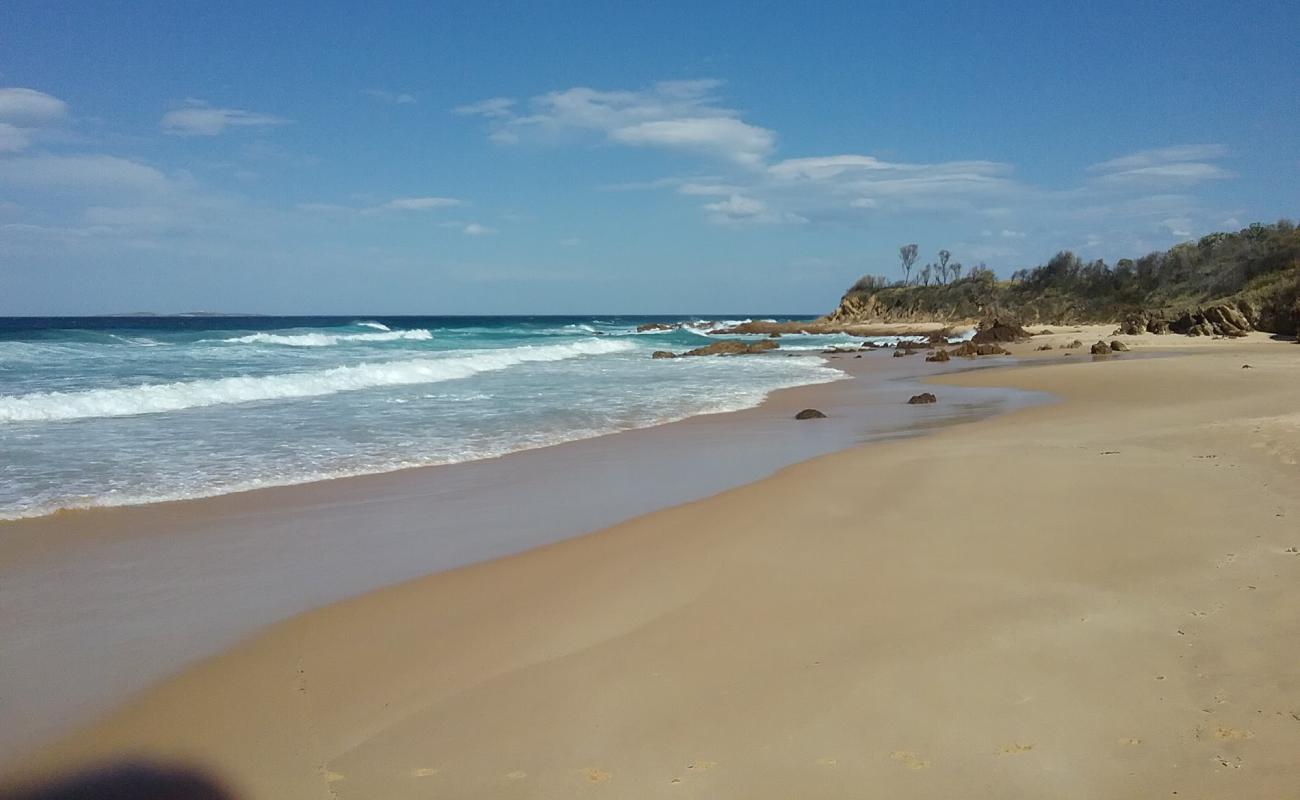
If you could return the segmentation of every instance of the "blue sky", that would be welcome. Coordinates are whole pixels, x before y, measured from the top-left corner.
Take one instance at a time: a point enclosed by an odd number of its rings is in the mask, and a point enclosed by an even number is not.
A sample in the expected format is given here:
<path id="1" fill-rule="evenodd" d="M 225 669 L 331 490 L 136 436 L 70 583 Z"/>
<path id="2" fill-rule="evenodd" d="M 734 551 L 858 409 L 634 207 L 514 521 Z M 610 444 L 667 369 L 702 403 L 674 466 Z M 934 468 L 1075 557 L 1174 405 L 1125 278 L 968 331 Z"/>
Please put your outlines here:
<path id="1" fill-rule="evenodd" d="M 1295 215 L 1300 192 L 1300 62 L 1293 7 L 1283 3 L 911 3 L 654 3 L 386 3 L 371 9 L 348 3 L 50 3 L 9 1 L 0 13 L 0 315 L 209 310 L 273 313 L 823 313 L 862 272 L 896 275 L 898 245 L 917 242 L 923 263 L 944 247 L 967 266 L 982 261 L 1003 274 L 1042 262 L 1061 248 L 1114 261 L 1218 230 Z"/>

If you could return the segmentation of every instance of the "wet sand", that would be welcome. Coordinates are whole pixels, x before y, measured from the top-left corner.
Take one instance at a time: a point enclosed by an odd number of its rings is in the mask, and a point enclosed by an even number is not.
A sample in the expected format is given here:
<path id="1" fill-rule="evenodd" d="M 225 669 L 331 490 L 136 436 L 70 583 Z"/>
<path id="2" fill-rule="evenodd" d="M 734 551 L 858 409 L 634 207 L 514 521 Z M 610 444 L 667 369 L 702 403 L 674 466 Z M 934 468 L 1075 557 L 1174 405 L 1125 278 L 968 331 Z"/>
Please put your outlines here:
<path id="1" fill-rule="evenodd" d="M 597 533 L 400 584 L 296 616 L 142 694 L 121 710 L 24 763 L 37 773 L 128 751 L 208 764 L 249 797 L 846 797 L 1176 797 L 1285 796 L 1300 782 L 1300 529 L 1300 410 L 1300 347 L 1254 336 L 1234 343 L 1126 336 L 1141 349 L 1190 345 L 1193 354 L 1148 359 L 1021 351 L 1040 365 L 950 374 L 931 387 L 944 406 L 962 389 L 1048 392 L 1062 399 L 971 424 L 825 455 L 712 497 L 638 517 Z"/>

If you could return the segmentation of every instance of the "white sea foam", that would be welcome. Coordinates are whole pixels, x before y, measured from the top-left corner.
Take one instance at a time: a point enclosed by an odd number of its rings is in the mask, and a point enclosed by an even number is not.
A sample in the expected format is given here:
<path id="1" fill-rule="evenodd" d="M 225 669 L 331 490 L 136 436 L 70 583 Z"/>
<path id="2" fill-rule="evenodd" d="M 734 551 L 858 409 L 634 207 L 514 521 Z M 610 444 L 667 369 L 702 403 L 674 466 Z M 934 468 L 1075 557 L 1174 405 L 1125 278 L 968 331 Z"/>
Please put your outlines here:
<path id="1" fill-rule="evenodd" d="M 506 369 L 523 363 L 556 361 L 585 356 L 609 354 L 636 349 L 630 342 L 597 339 L 566 344 L 467 351 L 444 357 L 370 363 L 304 372 L 258 376 L 243 376 L 74 392 L 48 392 L 0 397 L 0 423 L 68 420 L 170 412 L 199 407 L 318 396 L 379 387 L 434 383 L 466 378 L 476 374 Z"/>
<path id="2" fill-rule="evenodd" d="M 381 323 L 373 321 L 359 321 L 354 324 L 359 327 L 366 327 L 381 331 L 389 331 L 392 329 Z"/>
<path id="3" fill-rule="evenodd" d="M 350 342 L 383 342 L 403 340 L 424 341 L 433 339 L 430 331 L 423 329 L 412 329 L 395 331 L 388 330 L 374 333 L 342 334 L 313 333 L 299 334 L 287 334 L 257 333 L 220 340 L 225 343 L 246 344 L 266 344 L 299 347 L 324 347 Z"/>

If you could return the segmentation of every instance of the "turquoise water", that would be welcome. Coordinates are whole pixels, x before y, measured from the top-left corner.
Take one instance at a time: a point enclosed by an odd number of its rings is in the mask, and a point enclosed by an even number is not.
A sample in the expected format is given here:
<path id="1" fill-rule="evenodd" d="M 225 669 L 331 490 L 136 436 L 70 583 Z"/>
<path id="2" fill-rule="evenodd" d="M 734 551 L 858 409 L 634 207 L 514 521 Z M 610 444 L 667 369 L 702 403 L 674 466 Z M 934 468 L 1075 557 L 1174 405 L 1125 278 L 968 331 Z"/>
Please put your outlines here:
<path id="1" fill-rule="evenodd" d="M 463 462 L 710 413 L 753 407 L 774 389 L 837 379 L 843 375 L 816 358 L 788 358 L 784 354 L 862 341 L 838 336 L 784 336 L 775 355 L 652 361 L 653 350 L 681 351 L 709 342 L 708 324 L 666 332 L 635 332 L 643 317 L 412 317 L 390 318 L 118 317 L 68 319 L 0 319 L 0 520 L 39 516 L 60 509 L 123 505 L 204 496 L 417 466 Z"/>

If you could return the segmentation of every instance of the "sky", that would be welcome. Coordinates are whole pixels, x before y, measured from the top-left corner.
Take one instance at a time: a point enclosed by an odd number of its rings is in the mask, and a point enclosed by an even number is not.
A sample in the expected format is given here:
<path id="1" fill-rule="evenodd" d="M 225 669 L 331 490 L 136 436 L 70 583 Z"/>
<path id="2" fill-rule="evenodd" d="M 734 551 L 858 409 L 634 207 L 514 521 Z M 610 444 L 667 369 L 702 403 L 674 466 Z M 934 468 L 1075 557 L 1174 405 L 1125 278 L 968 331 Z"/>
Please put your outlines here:
<path id="1" fill-rule="evenodd" d="M 1134 257 L 1212 232 L 1296 216 L 1300 198 L 1300 61 L 1294 7 L 1287 3 L 746 3 L 472 2 L 309 3 L 7 2 L 0 4 L 0 315 L 206 311 L 323 314 L 825 313 L 862 273 L 899 277 L 898 247 L 917 242 L 922 265 L 944 248 L 966 266 L 984 263 L 1004 276 L 1068 248 L 1086 259 Z"/>

